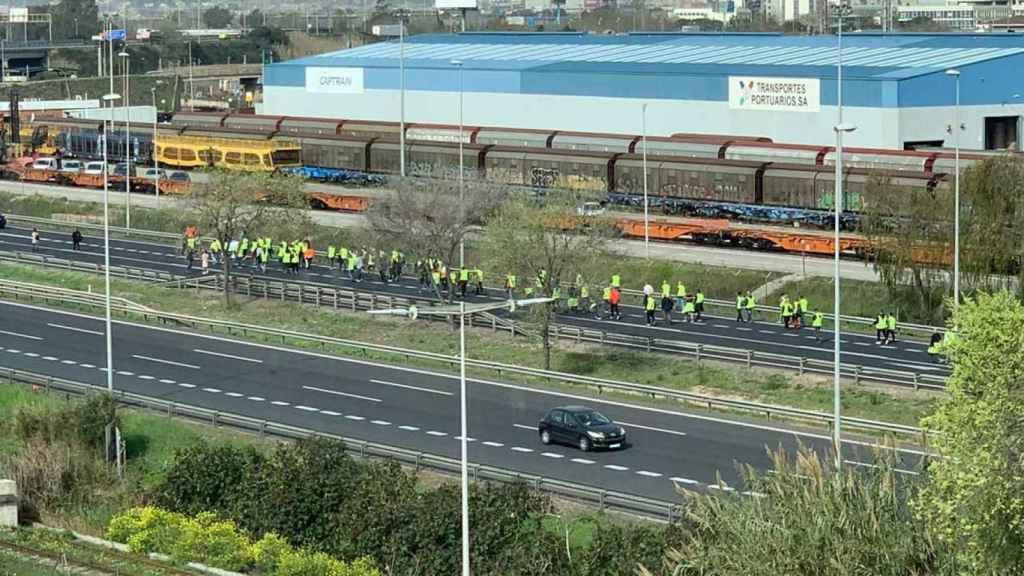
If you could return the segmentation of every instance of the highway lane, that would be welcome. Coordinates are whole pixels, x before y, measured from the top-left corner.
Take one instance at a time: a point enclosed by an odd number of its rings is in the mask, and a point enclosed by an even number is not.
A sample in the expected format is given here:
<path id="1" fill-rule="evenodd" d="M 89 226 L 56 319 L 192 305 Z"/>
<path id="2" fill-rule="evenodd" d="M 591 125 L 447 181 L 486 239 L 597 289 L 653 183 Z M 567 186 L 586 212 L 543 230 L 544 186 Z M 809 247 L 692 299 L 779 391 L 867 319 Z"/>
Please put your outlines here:
<path id="1" fill-rule="evenodd" d="M 776 354 L 792 355 L 795 365 L 800 357 L 829 362 L 833 359 L 831 332 L 826 329 L 820 342 L 809 329 L 798 331 L 786 330 L 777 323 L 757 322 L 750 324 L 737 324 L 732 317 L 707 315 L 707 322 L 695 324 L 677 322 L 669 327 L 661 323 L 652 327 L 646 326 L 638 298 L 626 296 L 624 300 L 625 313 L 621 321 L 596 319 L 588 315 L 561 314 L 558 321 L 567 325 L 637 336 L 729 347 Z M 927 343 L 902 339 L 894 344 L 879 346 L 871 334 L 843 333 L 843 361 L 867 367 L 918 372 L 923 374 L 948 375 L 948 367 L 934 363 L 927 353 Z M 132 240 L 112 240 L 111 260 L 114 265 L 138 267 L 178 274 L 200 274 L 195 267 L 190 273 L 183 258 L 171 246 Z M 413 278 L 403 278 L 399 283 L 383 283 L 370 275 L 361 283 L 353 282 L 335 268 L 317 265 L 297 276 L 285 274 L 272 262 L 266 276 L 293 281 L 304 281 L 397 295 L 424 297 L 430 295 L 421 292 Z M 82 251 L 72 251 L 68 233 L 45 232 L 42 239 L 40 252 L 62 258 L 69 258 L 102 265 L 102 246 L 97 238 L 85 238 Z M 0 234 L 0 249 L 27 251 L 31 249 L 28 229 L 10 227 Z M 484 297 L 492 300 L 505 297 L 503 290 L 489 289 Z M 467 300 L 476 301 L 482 298 L 470 295 Z M 241 271 L 250 273 L 248 266 Z"/>
<path id="2" fill-rule="evenodd" d="M 115 386 L 119 389 L 441 455 L 458 458 L 458 382 L 456 377 L 426 370 L 398 367 L 152 326 L 114 322 Z M 765 449 L 781 446 L 791 450 L 800 442 L 822 452 L 830 445 L 826 434 L 702 414 L 652 408 L 487 380 L 473 380 L 469 388 L 470 459 L 477 462 L 608 489 L 662 499 L 674 498 L 673 481 L 701 490 L 721 476 L 729 485 L 740 487 L 735 462 L 746 462 L 763 469 L 770 464 Z M 13 303 L 0 303 L 0 365 L 96 384 L 105 385 L 103 324 L 101 318 Z M 538 419 L 552 406 L 581 403 L 596 406 L 629 430 L 630 445 L 622 451 L 583 453 L 570 447 L 540 445 L 535 428 Z M 869 449 L 859 443 L 848 442 L 845 455 L 852 461 L 871 464 Z M 916 467 L 917 454 L 906 450 L 908 471 Z"/>

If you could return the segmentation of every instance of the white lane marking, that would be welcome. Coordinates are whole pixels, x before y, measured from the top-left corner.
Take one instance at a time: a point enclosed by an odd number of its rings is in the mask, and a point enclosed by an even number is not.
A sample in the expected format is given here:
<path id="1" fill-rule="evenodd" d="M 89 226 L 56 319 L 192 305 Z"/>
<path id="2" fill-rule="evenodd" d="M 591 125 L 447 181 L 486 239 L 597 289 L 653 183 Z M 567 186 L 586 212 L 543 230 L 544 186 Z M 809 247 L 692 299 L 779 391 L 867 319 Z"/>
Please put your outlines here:
<path id="1" fill-rule="evenodd" d="M 287 406 L 291 405 L 287 402 L 279 401 L 272 401 L 272 404 L 278 406 Z"/>
<path id="2" fill-rule="evenodd" d="M 604 466 L 604 468 L 616 471 L 625 471 L 629 470 L 629 468 L 624 466 L 616 465 L 612 464 L 609 464 Z"/>
<path id="3" fill-rule="evenodd" d="M 169 379 L 163 378 L 165 379 L 160 379 L 159 382 L 166 384 L 170 384 L 172 385 L 176 383 L 176 381 L 171 379 Z"/>
<path id="4" fill-rule="evenodd" d="M 698 481 L 686 478 L 678 477 L 671 477 L 670 480 L 678 483 L 692 485 L 696 485 L 700 483 Z"/>
<path id="5" fill-rule="evenodd" d="M 120 375 L 127 376 L 134 376 L 135 374 L 134 372 L 122 370 L 119 370 L 115 372 Z"/>
<path id="6" fill-rule="evenodd" d="M 642 425 L 630 423 L 620 420 L 615 422 L 631 428 L 636 428 L 680 436 L 687 436 L 687 433 L 678 431 Z"/>
<path id="7" fill-rule="evenodd" d="M 337 412 L 326 410 L 321 410 L 320 412 L 325 415 L 332 416 L 341 416 L 341 414 Z"/>
<path id="8" fill-rule="evenodd" d="M 370 382 L 382 385 L 391 386 L 414 390 L 446 396 L 452 396 L 453 393 L 445 391 L 421 387 L 381 380 L 371 379 Z"/>
<path id="9" fill-rule="evenodd" d="M 846 460 L 844 459 L 843 463 L 856 466 L 874 468 L 878 468 L 878 465 L 858 461 Z M 916 476 L 920 474 L 919 472 L 903 469 L 897 468 L 893 468 L 893 471 L 897 473 Z"/>
<path id="10" fill-rule="evenodd" d="M 595 463 L 595 461 L 587 459 L 581 458 L 574 458 L 570 460 L 575 463 L 581 464 L 590 465 Z"/>
<path id="11" fill-rule="evenodd" d="M 155 380 L 156 378 L 152 376 L 148 375 L 139 375 L 138 377 L 139 379 L 148 380 Z"/>
<path id="12" fill-rule="evenodd" d="M 203 387 L 202 390 L 209 393 L 220 393 L 221 391 L 220 389 L 208 387 Z"/>
<path id="13" fill-rule="evenodd" d="M 510 448 L 513 451 L 525 453 L 529 453 L 533 452 L 533 450 L 529 448 L 515 446 Z"/>
<path id="14" fill-rule="evenodd" d="M 248 399 L 248 400 L 257 402 L 261 402 L 265 401 L 265 398 L 260 397 L 256 396 L 250 396 L 246 398 Z"/>
<path id="15" fill-rule="evenodd" d="M 240 393 L 234 392 L 225 392 L 225 395 L 230 397 L 239 398 L 243 397 L 244 395 Z"/>
<path id="16" fill-rule="evenodd" d="M 64 359 L 66 360 L 61 360 L 61 361 L 62 364 L 73 365 L 78 363 L 75 361 Z"/>
<path id="17" fill-rule="evenodd" d="M 346 415 L 345 418 L 348 419 L 355 421 L 361 421 L 365 420 L 365 418 L 361 416 L 355 415 Z"/>
<path id="18" fill-rule="evenodd" d="M 641 475 L 646 477 L 657 478 L 662 476 L 663 475 L 659 473 L 642 470 L 641 471 L 637 471 L 636 474 Z"/>
<path id="19" fill-rule="evenodd" d="M 467 437 L 466 440 L 468 442 L 474 442 L 478 439 L 476 439 L 472 437 Z M 458 435 L 453 437 L 455 439 L 461 441 L 463 436 L 459 435 Z"/>
<path id="20" fill-rule="evenodd" d="M 295 405 L 294 408 L 305 411 L 310 412 L 319 412 L 319 409 L 313 407 L 302 405 Z"/>
<path id="21" fill-rule="evenodd" d="M 417 431 L 421 429 L 415 426 L 406 425 L 402 425 L 397 428 L 408 431 Z"/>
<path id="22" fill-rule="evenodd" d="M 199 370 L 200 366 L 168 360 L 158 358 L 139 355 L 132 355 L 132 357 L 137 359 L 154 362 L 171 365 L 188 368 Z"/>
<path id="23" fill-rule="evenodd" d="M 7 349 L 7 352 L 15 354 L 19 354 L 21 351 L 17 349 Z"/>
<path id="24" fill-rule="evenodd" d="M 736 330 L 741 331 L 750 331 L 754 330 L 752 328 L 738 327 L 737 326 Z"/>
<path id="25" fill-rule="evenodd" d="M 35 358 L 41 356 L 37 353 L 29 352 L 24 352 L 23 355 Z"/>
<path id="26" fill-rule="evenodd" d="M 381 400 L 377 398 L 341 392 L 327 389 L 310 386 L 304 386 L 301 388 L 305 389 L 330 394 L 354 398 L 375 402 L 381 402 Z"/>
<path id="27" fill-rule="evenodd" d="M 439 437 L 447 436 L 447 434 L 448 433 L 439 431 L 430 430 L 425 433 L 428 435 Z"/>
<path id="28" fill-rule="evenodd" d="M 560 459 L 564 458 L 564 455 L 555 453 L 547 452 L 542 452 L 541 455 L 550 458 L 556 459 Z"/>
<path id="29" fill-rule="evenodd" d="M 101 336 L 105 334 L 105 332 L 86 329 L 60 324 L 52 323 L 47 323 L 47 327 L 48 326 L 60 329 L 68 330 L 78 332 Z"/>
<path id="30" fill-rule="evenodd" d="M 486 446 L 493 447 L 502 447 L 505 445 L 502 443 L 490 441 L 484 441 L 482 444 Z"/>
<path id="31" fill-rule="evenodd" d="M 58 358 L 51 356 L 43 356 L 42 359 L 49 361 L 57 361 L 58 359 Z"/>
<path id="32" fill-rule="evenodd" d="M 178 383 L 178 386 L 191 389 L 196 388 L 196 386 L 192 384 L 188 383 Z"/>
<path id="33" fill-rule="evenodd" d="M 233 355 L 231 354 L 222 353 L 200 349 L 193 349 L 194 352 L 204 354 L 233 359 L 254 363 L 263 363 L 262 360 Z"/>
<path id="34" fill-rule="evenodd" d="M 79 365 L 84 368 L 91 369 L 96 368 L 96 366 L 91 364 L 85 363 L 83 363 Z"/>
<path id="35" fill-rule="evenodd" d="M 720 490 L 728 492 L 736 491 L 734 490 L 736 489 L 727 485 L 710 484 L 706 487 L 711 490 Z"/>
<path id="36" fill-rule="evenodd" d="M 744 491 L 740 494 L 747 496 L 759 498 L 763 498 L 767 496 L 763 493 L 752 491 Z"/>
<path id="37" fill-rule="evenodd" d="M 22 334 L 8 331 L 0 330 L 0 334 L 4 334 L 17 337 L 33 340 L 40 341 L 44 339 L 41 337 L 26 334 Z"/>
<path id="38" fill-rule="evenodd" d="M 391 424 L 390 422 L 382 420 L 372 420 L 371 423 L 376 425 L 385 426 L 390 426 Z"/>
<path id="39" fill-rule="evenodd" d="M 693 419 L 733 426 L 777 433 L 798 438 L 803 437 L 832 442 L 832 437 L 828 435 L 707 415 L 651 407 L 557 391 L 553 391 L 473 377 L 470 381 L 503 389 L 514 390 L 540 395 L 632 409 L 641 412 L 657 413 L 682 418 Z M 451 380 L 457 380 L 459 376 L 422 369 L 392 365 L 371 361 L 340 357 L 328 354 L 261 343 L 244 341 L 210 335 L 185 332 L 175 329 L 117 320 L 117 324 L 134 328 L 168 333 L 192 339 L 198 338 L 264 350 L 272 350 L 300 356 L 312 357 L 339 362 Z M 96 316 L 0 300 L 0 305 L 40 311 L 56 315 L 96 320 Z M 929 452 L 903 447 L 895 447 L 892 451 L 928 457 Z M 876 443 L 845 439 L 843 443 L 851 446 L 878 447 Z M 874 357 L 870 354 L 845 353 L 852 356 Z M 779 346 L 802 348 L 806 347 L 783 344 Z M 82 364 L 83 367 L 95 368 L 95 366 Z M 746 340 L 737 336 L 736 340 Z M 8 350 L 15 353 L 19 351 Z"/>
<path id="40" fill-rule="evenodd" d="M 518 424 L 513 424 L 514 427 L 527 430 L 533 431 L 537 431 L 537 427 L 535 426 L 530 426 Z"/>

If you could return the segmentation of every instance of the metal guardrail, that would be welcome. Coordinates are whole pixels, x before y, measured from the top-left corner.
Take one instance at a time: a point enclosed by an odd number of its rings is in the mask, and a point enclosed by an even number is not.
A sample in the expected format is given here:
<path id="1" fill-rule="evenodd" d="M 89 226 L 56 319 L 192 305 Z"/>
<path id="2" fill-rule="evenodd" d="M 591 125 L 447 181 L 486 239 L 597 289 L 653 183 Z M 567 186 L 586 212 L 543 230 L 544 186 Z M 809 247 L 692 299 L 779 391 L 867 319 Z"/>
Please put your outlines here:
<path id="1" fill-rule="evenodd" d="M 84 229 L 102 231 L 104 226 L 88 223 L 68 222 L 57 220 L 15 215 L 8 215 L 9 221 L 66 228 L 78 227 Z M 155 239 L 163 243 L 175 244 L 181 242 L 182 234 L 116 227 L 111 227 L 111 232 L 121 235 Z M 908 323 L 899 323 L 899 330 L 905 333 L 914 333 L 926 337 L 935 332 L 945 333 L 945 327 Z M 718 309 L 727 315 L 735 313 L 735 302 L 710 298 L 705 300 L 705 305 L 710 308 Z M 874 326 L 875 319 L 865 317 L 841 315 L 840 319 L 842 323 L 870 328 Z M 779 315 L 778 308 L 759 304 L 755 311 L 772 319 Z M 643 291 L 632 289 L 623 289 L 625 295 L 639 297 Z M 834 314 L 824 312 L 825 320 L 834 321 Z M 323 255 L 317 255 L 316 260 L 323 264 Z M 500 291 L 500 287 L 492 286 L 491 290 Z M 207 241 L 213 238 L 203 237 Z"/>
<path id="2" fill-rule="evenodd" d="M 742 364 L 748 368 L 756 366 L 794 371 L 801 375 L 808 373 L 831 374 L 833 369 L 833 362 L 780 354 L 674 340 L 631 335 L 558 324 L 550 326 L 550 334 L 557 339 L 617 346 L 639 351 L 668 353 L 688 357 L 697 361 L 716 360 Z M 415 306 L 426 307 L 437 305 L 433 299 L 379 294 L 305 282 L 294 282 L 237 274 L 232 279 L 234 292 L 250 297 L 313 305 L 317 307 L 353 311 Z M 906 370 L 895 370 L 844 363 L 840 367 L 841 375 L 857 383 L 872 382 L 941 391 L 945 389 L 945 377 Z M 188 278 L 142 269 L 111 266 L 111 273 L 118 277 L 151 282 L 161 282 L 179 288 L 223 290 L 222 276 L 216 275 L 199 276 Z M 0 261 L 38 264 L 64 269 L 98 273 L 104 269 L 99 265 L 35 254 L 0 252 Z M 506 331 L 513 335 L 536 335 L 512 321 L 489 315 L 470 315 L 469 326 Z"/>
<path id="3" fill-rule="evenodd" d="M 586 387 L 602 393 L 608 391 L 673 400 L 682 404 L 729 411 L 831 427 L 833 414 L 735 399 L 722 398 L 654 386 L 630 383 L 473 359 L 466 362 L 470 367 L 495 373 L 499 377 L 511 375 Z M 459 358 L 455 356 L 356 341 L 221 320 L 114 306 L 113 310 L 126 318 L 135 317 L 144 321 L 183 326 L 220 335 L 249 337 L 258 335 L 281 344 L 296 343 L 314 344 L 323 351 L 330 347 L 358 351 L 365 357 L 371 352 L 408 359 L 415 358 L 453 367 L 458 364 Z M 917 427 L 858 418 L 844 417 L 843 422 L 846 427 L 874 433 L 886 433 L 912 439 L 923 446 L 927 440 L 924 430 Z M 46 301 L 53 300 L 102 309 L 103 300 L 90 294 L 73 301 L 65 295 L 48 295 L 44 292 L 20 290 L 0 281 L 0 297 Z M 372 306 L 373 294 L 369 300 L 359 298 L 357 293 L 356 298 L 342 306 L 339 300 L 322 298 L 322 303 L 339 307 Z M 396 303 L 388 302 L 386 307 L 393 307 Z"/>
<path id="4" fill-rule="evenodd" d="M 459 460 L 423 452 L 396 447 L 222 411 L 217 411 L 184 403 L 165 400 L 115 389 L 114 395 L 119 403 L 155 411 L 170 417 L 179 417 L 266 436 L 293 440 L 314 437 L 327 438 L 343 441 L 349 451 L 362 457 L 391 459 L 413 467 L 417 470 L 426 469 L 452 474 L 461 472 L 461 465 Z M 544 492 L 598 506 L 602 511 L 607 509 L 643 515 L 670 522 L 679 517 L 679 505 L 675 503 L 558 480 L 488 465 L 469 463 L 469 474 L 472 479 L 505 483 L 524 482 Z M 55 391 L 84 395 L 106 392 L 106 388 L 85 383 L 0 366 L 0 378 L 12 384 L 19 383 L 41 387 L 48 392 Z"/>

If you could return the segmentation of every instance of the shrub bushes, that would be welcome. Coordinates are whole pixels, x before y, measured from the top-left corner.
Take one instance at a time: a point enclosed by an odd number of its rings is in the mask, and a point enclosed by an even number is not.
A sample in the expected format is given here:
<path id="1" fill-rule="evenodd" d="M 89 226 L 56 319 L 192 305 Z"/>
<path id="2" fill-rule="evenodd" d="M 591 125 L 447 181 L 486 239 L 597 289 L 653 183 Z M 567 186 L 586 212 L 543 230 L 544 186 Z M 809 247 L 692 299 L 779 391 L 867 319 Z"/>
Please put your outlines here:
<path id="1" fill-rule="evenodd" d="M 295 549 L 276 534 L 268 534 L 255 543 L 238 530 L 234 522 L 220 519 L 214 513 L 201 513 L 194 517 L 153 507 L 144 507 L 130 510 L 112 519 L 107 529 L 107 537 L 118 542 L 126 543 L 133 552 L 142 554 L 156 552 L 168 555 L 178 562 L 198 562 L 217 568 L 234 571 L 244 571 L 256 568 L 265 576 L 381 576 L 372 561 L 366 558 L 360 558 L 348 564 L 321 553 L 313 553 Z"/>
<path id="2" fill-rule="evenodd" d="M 75 403 L 59 410 L 19 410 L 14 416 L 14 433 L 24 441 L 35 439 L 50 443 L 55 442 L 77 443 L 90 448 L 102 449 L 105 439 L 106 426 L 110 423 L 119 424 L 116 409 L 116 401 L 108 394 L 91 395 L 85 402 Z"/>

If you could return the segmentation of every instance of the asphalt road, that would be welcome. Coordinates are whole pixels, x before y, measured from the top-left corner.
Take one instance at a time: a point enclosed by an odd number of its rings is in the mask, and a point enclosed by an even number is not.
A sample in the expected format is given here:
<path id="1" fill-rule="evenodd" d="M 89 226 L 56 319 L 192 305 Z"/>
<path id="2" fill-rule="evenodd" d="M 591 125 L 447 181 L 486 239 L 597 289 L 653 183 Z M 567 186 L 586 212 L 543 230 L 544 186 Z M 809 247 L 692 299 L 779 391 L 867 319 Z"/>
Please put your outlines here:
<path id="1" fill-rule="evenodd" d="M 137 393 L 450 457 L 458 458 L 458 378 L 425 370 L 392 366 L 152 326 L 115 321 L 113 329 L 115 388 Z M 792 451 L 799 443 L 824 452 L 830 444 L 827 434 L 790 430 L 780 426 L 638 406 L 492 381 L 472 380 L 468 387 L 470 461 L 627 493 L 668 500 L 675 499 L 674 484 L 705 490 L 720 477 L 730 486 L 742 491 L 735 463 L 742 462 L 764 469 L 770 464 L 766 449 L 783 447 Z M 0 365 L 100 385 L 106 384 L 103 323 L 101 318 L 0 301 Z M 620 451 L 582 453 L 571 447 L 541 445 L 536 430 L 537 420 L 552 406 L 581 403 L 598 408 L 627 429 L 628 445 Z M 859 442 L 846 442 L 843 456 L 853 466 L 871 466 L 870 449 Z M 915 471 L 919 453 L 901 450 L 906 474 Z"/>
<path id="2" fill-rule="evenodd" d="M 807 257 L 784 253 L 710 247 L 686 243 L 652 242 L 649 248 L 652 257 L 663 260 L 772 272 L 779 274 L 794 274 L 815 277 L 833 277 L 833 263 L 829 258 Z M 36 194 L 53 197 L 95 202 L 103 202 L 103 191 L 46 184 L 0 181 L 0 191 L 28 195 Z M 365 225 L 365 219 L 362 215 L 330 211 L 310 210 L 313 221 L 326 226 L 348 227 Z M 877 282 L 879 275 L 863 261 L 845 260 L 841 264 L 843 279 Z M 184 201 L 180 198 L 142 194 L 132 194 L 132 207 L 153 208 L 183 205 Z M 380 188 L 361 189 L 340 188 L 334 185 L 310 182 L 306 186 L 308 190 L 365 195 L 381 194 Z M 619 240 L 616 245 L 621 253 L 635 257 L 644 257 L 645 249 L 643 240 Z M 111 205 L 123 206 L 126 202 L 124 191 L 109 192 Z M 202 173 L 193 173 L 194 179 L 202 177 Z"/>
<path id="3" fill-rule="evenodd" d="M 737 324 L 732 317 L 707 315 L 705 322 L 693 324 L 677 322 L 673 325 L 646 326 L 638 298 L 624 297 L 624 314 L 621 321 L 599 320 L 587 315 L 562 314 L 558 322 L 568 325 L 629 335 L 728 347 L 766 353 L 791 355 L 796 365 L 801 357 L 829 362 L 833 359 L 832 332 L 825 331 L 820 342 L 810 329 L 799 331 L 786 330 L 777 323 L 757 322 L 750 324 Z M 920 341 L 902 339 L 890 345 L 879 346 L 872 335 L 846 332 L 842 336 L 842 362 L 873 368 L 908 371 L 940 376 L 949 374 L 948 367 L 934 363 L 927 353 L 927 343 Z M 112 240 L 111 261 L 113 265 L 130 266 L 181 274 L 189 273 L 185 262 L 175 249 L 166 245 L 130 240 Z M 373 277 L 357 284 L 335 270 L 320 265 L 302 272 L 299 277 L 285 275 L 272 263 L 267 276 L 349 287 L 381 293 L 410 296 L 423 295 L 414 280 L 407 278 L 398 283 L 381 283 Z M 72 251 L 69 233 L 45 232 L 42 239 L 39 252 L 62 258 L 71 258 L 90 263 L 103 263 L 101 239 L 87 237 L 81 251 Z M 29 252 L 30 248 L 30 229 L 10 227 L 0 232 L 0 250 Z M 470 296 L 469 300 L 505 298 L 501 290 L 493 290 L 483 297 Z"/>

